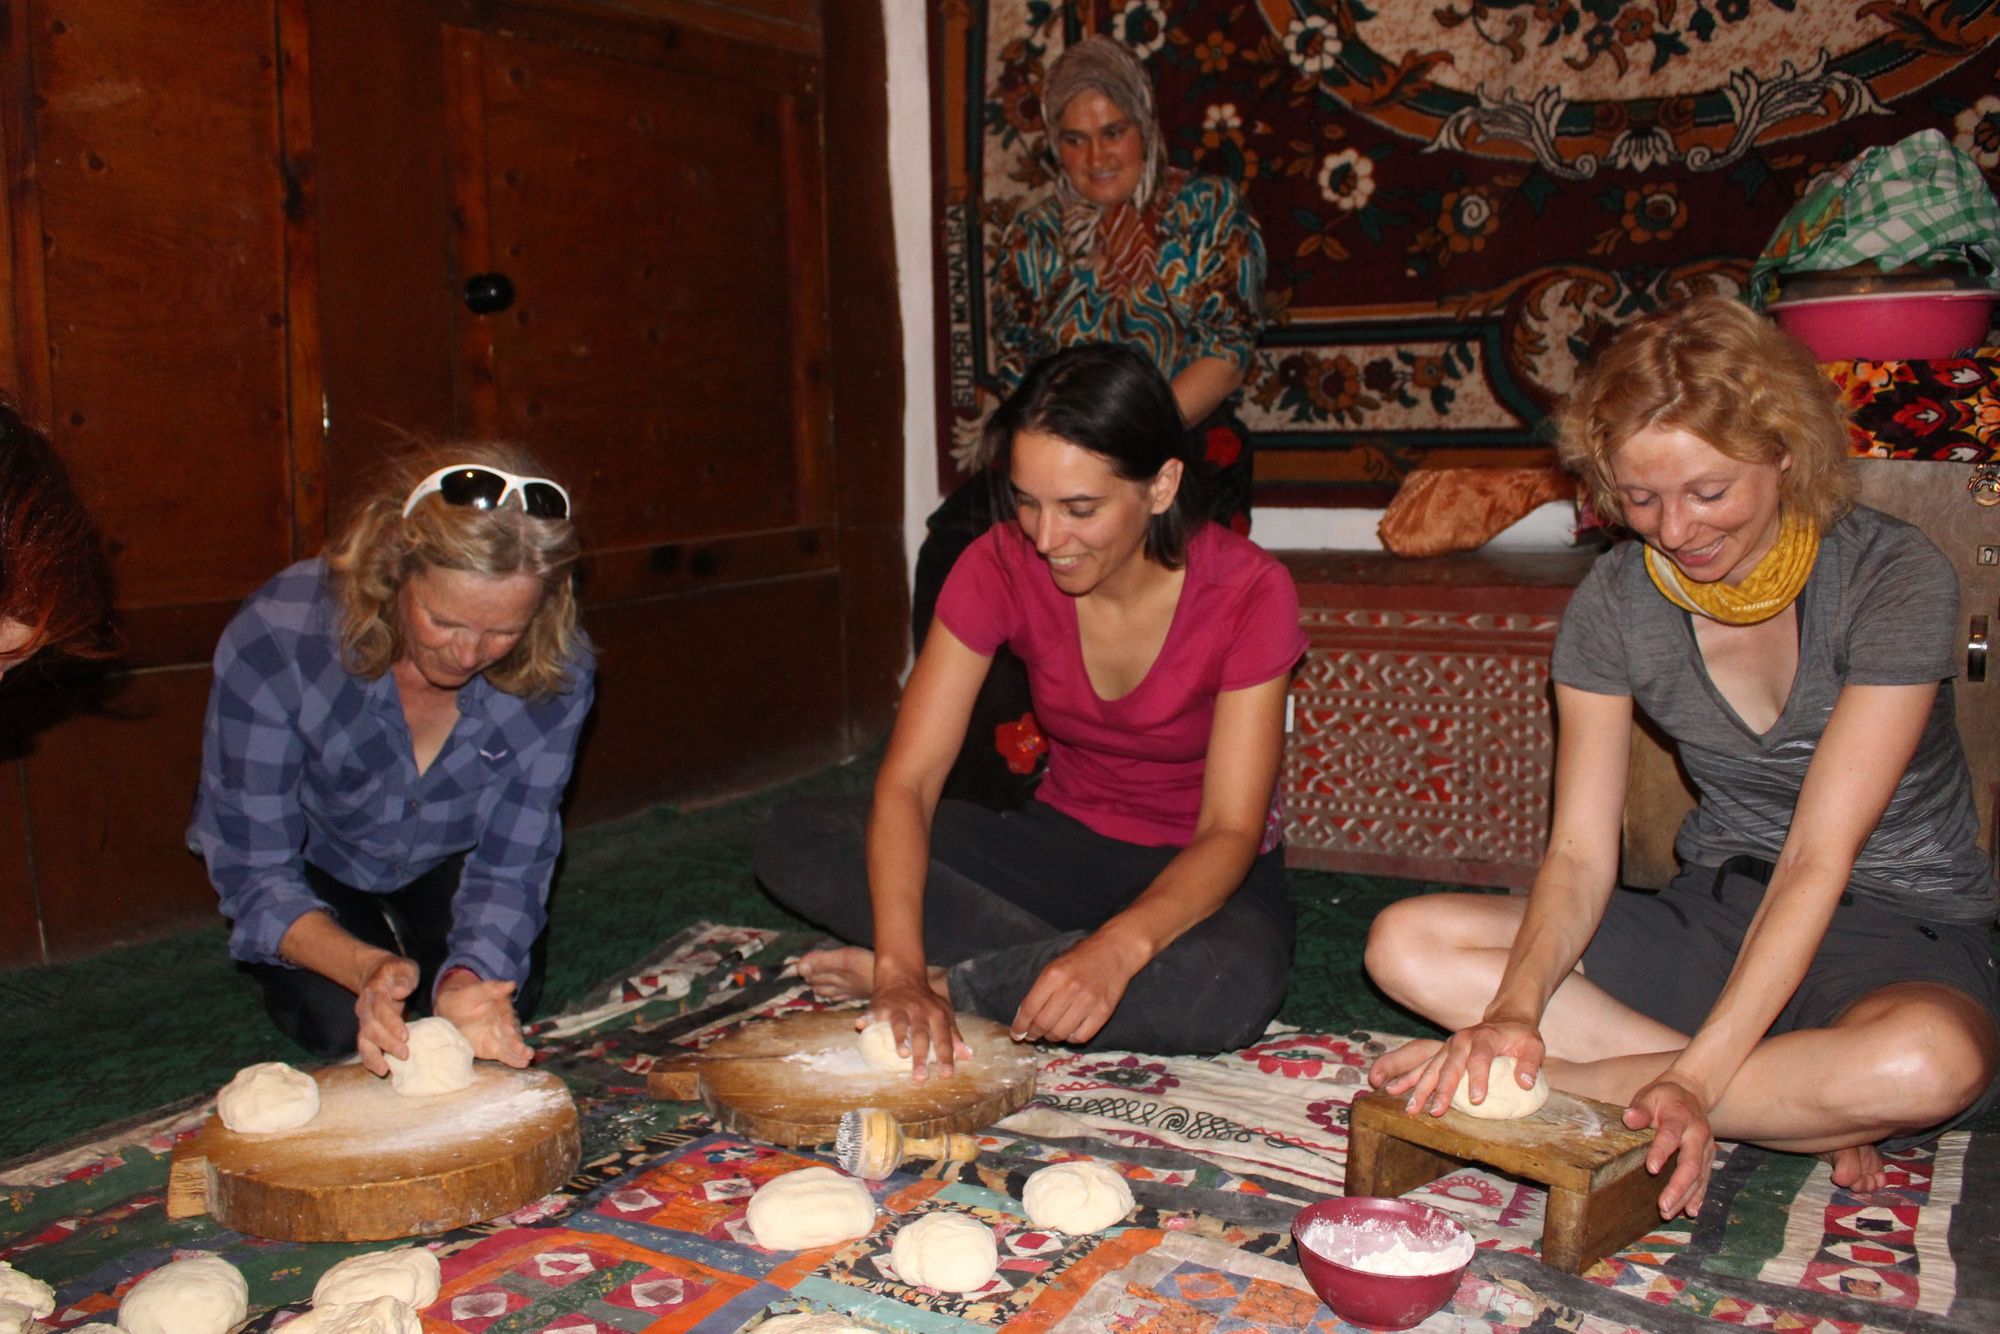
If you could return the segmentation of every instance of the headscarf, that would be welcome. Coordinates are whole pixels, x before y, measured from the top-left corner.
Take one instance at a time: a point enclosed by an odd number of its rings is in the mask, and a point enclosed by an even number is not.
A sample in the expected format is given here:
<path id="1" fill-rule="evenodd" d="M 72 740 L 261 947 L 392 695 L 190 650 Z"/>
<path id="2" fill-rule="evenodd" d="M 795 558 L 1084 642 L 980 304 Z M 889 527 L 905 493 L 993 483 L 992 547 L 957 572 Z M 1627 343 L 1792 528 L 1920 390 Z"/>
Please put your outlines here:
<path id="1" fill-rule="evenodd" d="M 1068 47 L 1049 69 L 1041 92 L 1048 151 L 1055 160 L 1055 192 L 1061 208 L 1065 252 L 1074 263 L 1088 266 L 1102 258 L 1112 279 L 1133 279 L 1151 271 L 1152 228 L 1141 220 L 1154 201 L 1164 174 L 1164 153 L 1151 82 L 1139 60 L 1117 40 L 1097 34 Z M 1132 121 L 1142 138 L 1143 156 L 1138 186 L 1129 202 L 1108 211 L 1079 194 L 1061 165 L 1058 150 L 1062 114 L 1079 93 L 1099 91 Z"/>

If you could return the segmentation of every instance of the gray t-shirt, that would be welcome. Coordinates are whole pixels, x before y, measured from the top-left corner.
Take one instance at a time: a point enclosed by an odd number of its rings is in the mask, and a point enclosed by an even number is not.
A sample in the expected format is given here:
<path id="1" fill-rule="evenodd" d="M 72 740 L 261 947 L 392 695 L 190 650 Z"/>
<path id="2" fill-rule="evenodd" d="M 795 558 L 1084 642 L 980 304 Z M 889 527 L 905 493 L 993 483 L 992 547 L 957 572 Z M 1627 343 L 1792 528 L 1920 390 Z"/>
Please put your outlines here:
<path id="1" fill-rule="evenodd" d="M 1815 566 L 1797 605 L 1801 625 L 1797 676 L 1781 716 L 1766 735 L 1754 734 L 1726 703 L 1706 673 L 1689 615 L 1674 606 L 1650 584 L 1639 541 L 1623 542 L 1599 558 L 1567 607 L 1551 663 L 1555 681 L 1591 693 L 1627 696 L 1674 740 L 1700 797 L 1675 840 L 1682 862 L 1714 866 L 1739 853 L 1775 861 L 1786 837 L 1804 778 L 1842 686 L 1941 683 L 1918 747 L 1878 824 L 1857 856 L 1850 889 L 1906 914 L 1941 921 L 1987 921 L 1995 915 L 1996 884 L 1976 841 L 1976 816 L 1970 777 L 1956 726 L 1952 693 L 1959 594 L 1953 566 L 1916 527 L 1859 506 L 1823 536 Z"/>

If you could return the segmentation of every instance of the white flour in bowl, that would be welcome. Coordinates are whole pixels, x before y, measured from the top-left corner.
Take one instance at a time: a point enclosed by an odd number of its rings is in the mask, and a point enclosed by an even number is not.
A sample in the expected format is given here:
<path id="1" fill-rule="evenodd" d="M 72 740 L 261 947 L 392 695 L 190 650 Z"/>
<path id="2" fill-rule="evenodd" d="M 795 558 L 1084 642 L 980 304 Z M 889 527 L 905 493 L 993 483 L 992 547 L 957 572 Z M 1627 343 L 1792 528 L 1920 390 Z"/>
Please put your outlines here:
<path id="1" fill-rule="evenodd" d="M 1400 1222 L 1376 1219 L 1356 1221 L 1317 1219 L 1307 1225 L 1299 1237 L 1300 1243 L 1321 1257 L 1348 1268 L 1372 1274 L 1404 1276 L 1426 1276 L 1447 1272 L 1469 1264 L 1474 1248 L 1471 1236 L 1462 1229 L 1428 1229 L 1420 1231 Z"/>

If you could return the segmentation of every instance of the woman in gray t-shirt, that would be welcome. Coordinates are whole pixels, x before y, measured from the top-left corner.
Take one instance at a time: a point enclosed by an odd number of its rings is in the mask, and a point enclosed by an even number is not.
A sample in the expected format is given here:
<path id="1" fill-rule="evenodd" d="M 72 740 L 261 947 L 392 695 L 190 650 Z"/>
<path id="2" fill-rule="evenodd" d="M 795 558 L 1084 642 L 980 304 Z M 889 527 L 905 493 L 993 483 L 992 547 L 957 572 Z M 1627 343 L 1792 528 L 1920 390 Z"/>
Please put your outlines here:
<path id="1" fill-rule="evenodd" d="M 1974 802 L 1950 698 L 1958 592 L 1951 564 L 1913 527 L 1853 504 L 1844 419 L 1831 387 L 1804 348 L 1734 301 L 1709 295 L 1634 322 L 1582 378 L 1561 417 L 1561 450 L 1600 512 L 1637 535 L 1600 558 L 1567 610 L 1552 663 L 1560 728 L 1552 836 L 1529 898 L 1439 894 L 1397 903 L 1376 919 L 1366 953 L 1370 975 L 1394 998 L 1456 1032 L 1447 1042 L 1415 1041 L 1377 1060 L 1370 1081 L 1436 1116 L 1463 1078 L 1483 1102 L 1493 1057 L 1511 1055 L 1524 1088 L 1541 1069 L 1559 1088 L 1627 1106 L 1626 1124 L 1656 1129 L 1647 1169 L 1680 1159 L 1659 1200 L 1662 1217 L 1699 1212 L 1717 1136 L 1830 1157 L 1836 1185 L 1868 1192 L 1884 1182 L 1878 1144 L 1916 1143 L 1975 1114 L 2000 1095 L 2000 998 L 1987 931 L 1997 906 L 1994 879 L 1975 840 Z M 1674 738 L 1700 798 L 1676 840 L 1682 873 L 1657 896 L 1615 886 L 1634 705 Z"/>

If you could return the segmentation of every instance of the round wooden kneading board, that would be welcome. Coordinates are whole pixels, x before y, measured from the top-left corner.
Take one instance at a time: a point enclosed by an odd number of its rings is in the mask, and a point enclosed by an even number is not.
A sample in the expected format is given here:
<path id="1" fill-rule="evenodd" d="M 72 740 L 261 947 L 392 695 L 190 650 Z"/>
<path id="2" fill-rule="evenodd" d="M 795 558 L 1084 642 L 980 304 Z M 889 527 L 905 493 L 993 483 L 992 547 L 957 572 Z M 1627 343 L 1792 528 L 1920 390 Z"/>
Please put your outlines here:
<path id="1" fill-rule="evenodd" d="M 705 1048 L 698 1063 L 700 1097 L 724 1129 L 785 1146 L 831 1143 L 844 1113 L 860 1108 L 878 1108 L 891 1114 L 906 1134 L 925 1137 L 980 1129 L 1019 1109 L 1032 1098 L 1040 1059 L 1034 1047 L 1012 1041 L 1004 1025 L 974 1016 L 958 1015 L 957 1027 L 975 1054 L 957 1064 L 953 1077 L 913 1081 L 910 1074 L 862 1069 L 856 1048 L 855 1010 L 794 1015 L 749 1025 Z"/>
<path id="2" fill-rule="evenodd" d="M 356 1063 L 311 1071 L 320 1088 L 322 1106 L 312 1122 L 291 1131 L 246 1135 L 229 1130 L 215 1115 L 175 1153 L 175 1177 L 192 1177 L 198 1161 L 207 1213 L 232 1230 L 270 1239 L 297 1241 L 387 1240 L 435 1233 L 509 1212 L 542 1197 L 574 1173 L 580 1154 L 577 1110 L 566 1086 L 552 1074 L 477 1062 L 472 1085 L 451 1094 L 408 1098 Z"/>

